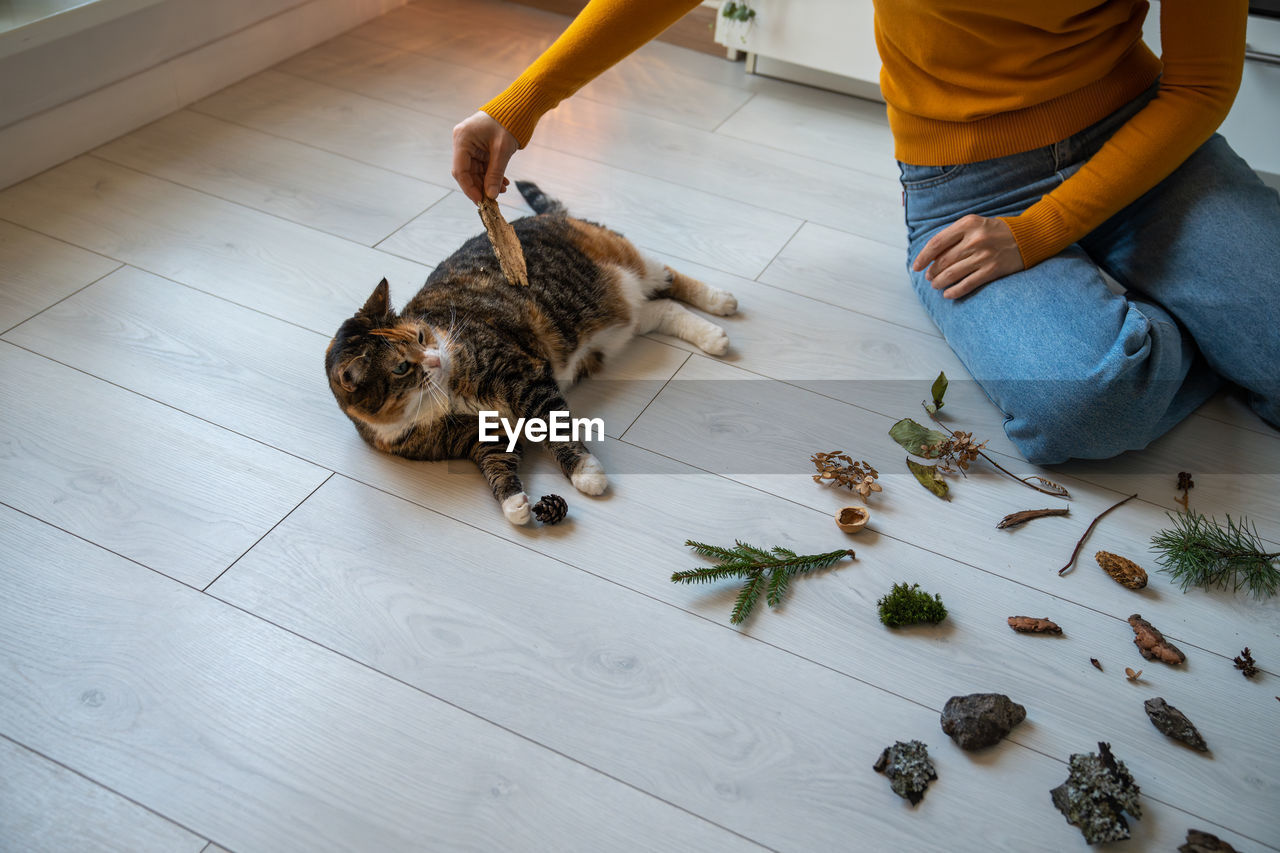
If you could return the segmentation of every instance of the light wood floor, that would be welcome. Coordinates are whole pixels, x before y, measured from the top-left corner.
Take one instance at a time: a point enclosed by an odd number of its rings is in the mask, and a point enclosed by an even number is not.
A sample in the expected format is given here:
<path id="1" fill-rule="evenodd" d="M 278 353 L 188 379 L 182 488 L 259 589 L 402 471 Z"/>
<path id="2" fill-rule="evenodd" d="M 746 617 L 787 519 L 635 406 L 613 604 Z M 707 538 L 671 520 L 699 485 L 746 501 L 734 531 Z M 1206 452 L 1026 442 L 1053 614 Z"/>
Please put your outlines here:
<path id="1" fill-rule="evenodd" d="M 449 181 L 450 127 L 501 88 L 565 26 L 564 17 L 494 0 L 421 0 L 0 194 L 0 847 L 8 850 L 237 851 L 400 850 L 691 851 L 1074 850 L 1085 844 L 1049 804 L 1070 755 L 1109 741 L 1143 788 L 1143 816 L 1124 850 L 1173 851 L 1191 826 L 1213 832 L 1243 851 L 1280 848 L 1280 625 L 1276 605 L 1225 592 L 1180 592 L 1152 563 L 1149 538 L 1169 521 L 1178 470 L 1195 474 L 1191 505 L 1211 514 L 1248 515 L 1268 538 L 1280 541 L 1280 438 L 1229 396 L 1214 401 L 1142 455 L 1042 472 L 1072 490 L 1071 514 L 1000 532 L 993 524 L 1009 511 L 1057 504 L 979 465 L 944 504 L 912 482 L 886 428 L 913 415 L 939 369 L 951 376 L 950 423 L 985 438 L 1007 468 L 1032 474 L 1000 432 L 1000 420 L 914 300 L 905 279 L 899 187 L 881 107 L 742 73 L 739 64 L 652 43 L 548 117 L 511 170 L 686 272 L 737 293 L 743 312 L 726 321 L 735 348 L 719 361 L 666 338 L 643 339 L 573 400 L 578 415 L 604 417 L 611 491 L 597 500 L 577 495 L 536 448 L 523 467 L 530 494 L 564 493 L 571 521 L 556 527 L 511 528 L 469 464 L 416 464 L 379 455 L 362 443 L 330 397 L 321 365 L 327 339 L 384 275 L 402 304 L 436 263 L 479 229 L 477 214 Z M 700 564 L 684 540 L 729 544 L 736 538 L 808 552 L 854 547 L 858 559 L 795 583 L 785 604 L 736 628 L 727 621 L 735 586 L 676 587 L 670 572 Z M 1028 720 L 995 749 L 965 754 L 940 731 L 939 710 L 951 695 L 1001 691 L 1027 706 Z M 847 497 L 811 482 L 809 454 L 839 448 L 882 471 L 870 529 L 850 538 L 830 518 Z M 940 777 L 917 808 L 896 797 L 871 766 L 885 745 L 915 738 L 928 743 Z M 942 594 L 951 617 L 939 627 L 886 630 L 874 602 L 899 580 Z M 1213 752 L 1196 754 L 1155 731 L 1141 704 L 1161 695 L 1196 722 Z M 1188 653 L 1180 670 L 1140 659 L 1125 619 L 1139 611 Z M 1093 565 L 1098 548 L 1134 557 L 1153 571 L 1148 589 L 1128 592 Z M 1099 524 L 1071 575 L 1056 575 L 1089 519 L 1121 496 L 1142 495 Z M 1007 615 L 1049 616 L 1066 629 L 1062 638 L 1016 635 Z M 1266 672 L 1247 682 L 1230 662 L 1247 644 Z"/>

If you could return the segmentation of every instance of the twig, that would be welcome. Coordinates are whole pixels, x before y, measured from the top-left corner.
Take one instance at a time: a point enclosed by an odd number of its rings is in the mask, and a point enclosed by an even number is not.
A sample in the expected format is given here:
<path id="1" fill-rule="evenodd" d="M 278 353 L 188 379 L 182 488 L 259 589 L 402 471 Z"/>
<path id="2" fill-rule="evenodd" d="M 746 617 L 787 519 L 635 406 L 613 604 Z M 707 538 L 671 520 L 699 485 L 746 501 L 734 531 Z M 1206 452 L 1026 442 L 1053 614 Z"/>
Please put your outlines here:
<path id="1" fill-rule="evenodd" d="M 1007 515 L 996 525 L 996 529 L 1004 529 L 1020 525 L 1037 518 L 1052 516 L 1065 516 L 1069 514 L 1069 508 L 1050 508 L 1020 511 Z"/>
<path id="2" fill-rule="evenodd" d="M 1065 487 L 1037 475 L 1031 475 L 1025 478 L 1020 478 L 996 462 L 983 451 L 977 450 L 979 454 L 998 470 L 1014 480 L 1041 493 L 1070 500 L 1070 494 Z M 927 406 L 922 402 L 931 419 L 950 435 L 954 436 L 954 432 L 939 420 L 933 412 L 929 412 Z M 1046 488 L 1031 482 L 1032 479 L 1037 480 L 1051 488 Z"/>
<path id="3" fill-rule="evenodd" d="M 1072 568 L 1080 550 L 1086 540 L 1096 525 L 1103 517 L 1116 508 L 1137 496 L 1136 493 L 1119 501 L 1111 506 L 1095 517 L 1077 543 L 1068 562 L 1063 568 L 1058 571 L 1059 576 L 1063 575 Z"/>

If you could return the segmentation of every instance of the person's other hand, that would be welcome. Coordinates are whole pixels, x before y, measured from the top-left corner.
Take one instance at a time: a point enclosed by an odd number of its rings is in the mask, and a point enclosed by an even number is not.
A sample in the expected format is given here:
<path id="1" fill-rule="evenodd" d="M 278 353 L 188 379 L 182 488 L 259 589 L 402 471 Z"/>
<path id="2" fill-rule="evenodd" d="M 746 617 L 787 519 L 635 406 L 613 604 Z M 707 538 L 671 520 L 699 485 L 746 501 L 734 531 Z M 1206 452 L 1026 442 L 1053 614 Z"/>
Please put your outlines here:
<path id="1" fill-rule="evenodd" d="M 485 196 L 496 199 L 509 183 L 504 174 L 509 161 L 519 147 L 518 141 L 507 129 L 483 111 L 479 111 L 453 128 L 453 147 L 452 176 L 469 199 L 478 205 Z"/>
<path id="2" fill-rule="evenodd" d="M 961 218 L 934 235 L 926 244 L 913 263 L 913 271 L 927 270 L 925 278 L 949 300 L 962 297 L 995 280 L 1024 269 L 1020 252 L 1010 229 L 1002 220 L 972 214 Z"/>

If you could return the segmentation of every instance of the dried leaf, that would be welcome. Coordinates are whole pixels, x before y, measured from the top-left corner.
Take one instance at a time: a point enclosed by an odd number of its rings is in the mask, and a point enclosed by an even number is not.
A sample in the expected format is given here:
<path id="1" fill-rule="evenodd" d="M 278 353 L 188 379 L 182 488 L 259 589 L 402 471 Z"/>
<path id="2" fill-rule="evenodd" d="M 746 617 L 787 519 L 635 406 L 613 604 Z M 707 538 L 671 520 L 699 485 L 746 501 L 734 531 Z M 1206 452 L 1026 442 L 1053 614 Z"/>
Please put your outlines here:
<path id="1" fill-rule="evenodd" d="M 497 201 L 486 197 L 479 206 L 479 213 L 504 276 L 510 284 L 525 286 L 529 284 L 525 260 L 522 248 L 513 228 L 503 217 Z"/>
<path id="2" fill-rule="evenodd" d="M 928 448 L 939 445 L 947 439 L 942 433 L 925 427 L 909 418 L 904 418 L 893 425 L 888 432 L 890 436 L 909 453 L 926 458 L 933 458 L 932 452 Z"/>
<path id="3" fill-rule="evenodd" d="M 944 372 L 940 372 L 931 387 L 932 403 L 925 405 L 925 409 L 931 414 L 935 413 L 944 406 L 943 398 L 949 384 Z"/>
<path id="4" fill-rule="evenodd" d="M 949 493 L 948 485 L 942 475 L 935 466 L 923 465 L 907 457 L 906 462 L 909 469 L 921 485 L 940 498 L 948 499 Z"/>
<path id="5" fill-rule="evenodd" d="M 1142 674 L 1142 670 L 1135 671 L 1132 668 L 1126 667 L 1125 672 L 1127 679 L 1131 681 L 1137 681 Z"/>

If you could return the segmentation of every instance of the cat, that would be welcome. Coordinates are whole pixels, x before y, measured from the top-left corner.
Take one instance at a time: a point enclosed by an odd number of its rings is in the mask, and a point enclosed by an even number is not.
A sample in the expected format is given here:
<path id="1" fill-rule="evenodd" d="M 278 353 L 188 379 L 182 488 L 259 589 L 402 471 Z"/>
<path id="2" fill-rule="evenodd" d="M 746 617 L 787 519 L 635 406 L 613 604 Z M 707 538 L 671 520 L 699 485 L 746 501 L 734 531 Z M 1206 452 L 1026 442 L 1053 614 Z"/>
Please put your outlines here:
<path id="1" fill-rule="evenodd" d="M 378 450 L 416 460 L 471 458 L 486 478 L 506 518 L 516 526 L 528 523 L 532 507 L 516 472 L 523 448 L 505 441 L 480 442 L 480 412 L 496 412 L 513 423 L 517 417 L 549 419 L 552 412 L 568 412 L 563 390 L 595 371 L 636 336 L 653 331 L 678 337 L 713 355 L 724 355 L 730 344 L 724 329 L 684 308 L 681 301 L 718 316 L 735 314 L 738 301 L 729 293 L 707 285 L 644 256 L 627 238 L 598 224 L 568 216 L 562 204 L 547 197 L 535 184 L 518 180 L 516 187 L 536 214 L 511 222 L 525 254 L 529 286 L 512 285 L 505 280 L 486 234 L 474 237 L 434 269 L 421 289 L 398 314 L 391 308 L 388 283 L 383 278 L 361 309 L 341 325 L 326 351 L 326 371 L 332 393 L 363 439 Z M 600 495 L 608 487 L 604 468 L 582 441 L 546 441 L 565 476 L 585 495 Z"/>

